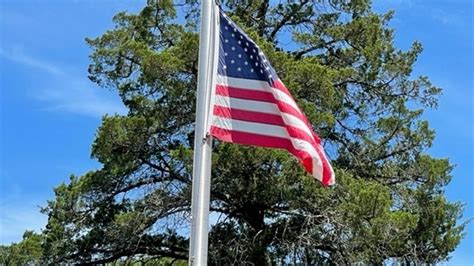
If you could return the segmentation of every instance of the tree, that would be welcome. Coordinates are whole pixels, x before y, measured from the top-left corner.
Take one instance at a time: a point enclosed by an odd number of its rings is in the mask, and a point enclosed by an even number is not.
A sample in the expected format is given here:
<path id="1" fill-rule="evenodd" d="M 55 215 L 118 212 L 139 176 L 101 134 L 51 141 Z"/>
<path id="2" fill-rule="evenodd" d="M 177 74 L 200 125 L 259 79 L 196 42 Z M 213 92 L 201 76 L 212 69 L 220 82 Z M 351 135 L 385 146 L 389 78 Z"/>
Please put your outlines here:
<path id="1" fill-rule="evenodd" d="M 39 265 L 41 261 L 42 257 L 42 246 L 43 236 L 32 231 L 25 231 L 22 241 L 18 243 L 14 243 L 8 246 L 0 245 L 0 265 Z"/>
<path id="2" fill-rule="evenodd" d="M 446 201 L 443 188 L 450 182 L 452 167 L 448 159 L 436 159 L 424 152 L 432 143 L 435 133 L 421 116 L 425 108 L 436 108 L 440 89 L 432 85 L 426 76 L 411 78 L 413 65 L 423 48 L 416 41 L 408 51 L 398 50 L 393 43 L 394 31 L 387 26 L 394 13 L 377 14 L 372 11 L 369 0 L 343 1 L 305 1 L 282 3 L 259 1 L 224 1 L 223 7 L 258 43 L 298 102 L 321 137 L 336 170 L 337 184 L 330 188 L 324 188 L 304 172 L 293 157 L 286 152 L 214 142 L 211 197 L 212 225 L 209 242 L 209 261 L 217 265 L 237 263 L 259 265 L 280 263 L 309 264 L 346 264 L 358 262 L 378 264 L 388 259 L 432 263 L 447 259 L 464 234 L 464 224 L 457 221 L 462 216 L 462 204 Z M 171 1 L 150 0 L 138 14 L 120 13 L 114 17 L 115 27 L 99 37 L 86 40 L 92 49 L 89 71 L 91 80 L 105 88 L 116 90 L 129 111 L 127 115 L 104 116 L 92 148 L 92 156 L 102 164 L 102 168 L 80 176 L 72 176 L 69 183 L 59 185 L 55 190 L 56 197 L 43 210 L 49 217 L 44 234 L 44 261 L 48 263 L 104 263 L 124 259 L 163 259 L 171 262 L 187 260 L 190 203 L 192 154 L 198 46 L 198 4 L 194 1 L 175 4 Z"/>

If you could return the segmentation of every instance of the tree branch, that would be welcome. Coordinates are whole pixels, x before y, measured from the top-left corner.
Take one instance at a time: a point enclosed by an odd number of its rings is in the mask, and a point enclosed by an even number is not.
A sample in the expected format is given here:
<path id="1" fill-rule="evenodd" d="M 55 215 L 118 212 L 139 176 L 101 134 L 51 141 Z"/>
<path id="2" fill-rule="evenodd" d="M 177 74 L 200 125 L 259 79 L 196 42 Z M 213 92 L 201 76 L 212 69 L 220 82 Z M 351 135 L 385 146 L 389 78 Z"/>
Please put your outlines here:
<path id="1" fill-rule="evenodd" d="M 276 25 L 273 30 L 269 35 L 269 41 L 273 41 L 275 39 L 276 35 L 281 29 L 283 27 L 288 24 L 289 21 L 293 19 L 296 12 L 300 11 L 302 7 L 308 3 L 310 1 L 306 0 L 302 0 L 304 1 L 301 1 L 297 9 L 293 12 L 286 13 L 283 17 Z"/>

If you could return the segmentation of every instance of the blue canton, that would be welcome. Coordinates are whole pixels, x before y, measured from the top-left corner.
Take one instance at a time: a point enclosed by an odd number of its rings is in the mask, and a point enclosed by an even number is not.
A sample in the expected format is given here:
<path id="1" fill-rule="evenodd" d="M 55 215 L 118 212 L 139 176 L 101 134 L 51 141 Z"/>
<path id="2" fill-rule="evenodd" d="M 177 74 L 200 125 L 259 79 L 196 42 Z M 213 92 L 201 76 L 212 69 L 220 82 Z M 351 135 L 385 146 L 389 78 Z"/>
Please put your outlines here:
<path id="1" fill-rule="evenodd" d="M 266 81 L 271 85 L 278 78 L 274 70 L 261 50 L 245 33 L 220 10 L 220 38 L 219 51 L 218 74 L 225 76 L 237 78 Z"/>

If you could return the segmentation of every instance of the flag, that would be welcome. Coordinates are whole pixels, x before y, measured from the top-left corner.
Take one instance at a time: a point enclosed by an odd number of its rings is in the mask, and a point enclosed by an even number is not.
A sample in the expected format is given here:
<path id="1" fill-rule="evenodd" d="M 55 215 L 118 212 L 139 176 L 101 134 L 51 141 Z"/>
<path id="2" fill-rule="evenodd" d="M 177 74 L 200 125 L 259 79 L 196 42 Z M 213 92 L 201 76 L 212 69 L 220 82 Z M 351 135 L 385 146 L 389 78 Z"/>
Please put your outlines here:
<path id="1" fill-rule="evenodd" d="M 289 91 L 281 81 L 258 45 L 253 41 L 220 9 L 219 18 L 219 39 L 217 70 L 213 95 L 213 114 L 210 126 L 210 133 L 219 140 L 234 143 L 264 147 L 284 149 L 297 157 L 308 173 L 320 181 L 325 186 L 335 183 L 334 172 L 322 147 L 320 139 L 314 132 L 306 117 L 296 103 Z"/>

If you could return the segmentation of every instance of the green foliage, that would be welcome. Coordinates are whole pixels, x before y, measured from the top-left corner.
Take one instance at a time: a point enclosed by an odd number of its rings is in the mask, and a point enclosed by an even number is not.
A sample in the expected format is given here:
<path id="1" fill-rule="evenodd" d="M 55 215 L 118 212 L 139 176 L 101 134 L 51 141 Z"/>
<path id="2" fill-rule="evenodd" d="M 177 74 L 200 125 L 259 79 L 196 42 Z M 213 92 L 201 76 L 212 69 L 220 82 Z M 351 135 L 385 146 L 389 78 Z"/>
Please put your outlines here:
<path id="1" fill-rule="evenodd" d="M 424 109 L 436 107 L 440 89 L 432 85 L 427 77 L 412 77 L 412 67 L 423 48 L 416 41 L 408 51 L 398 50 L 393 44 L 394 31 L 387 26 L 394 13 L 378 14 L 371 11 L 370 1 L 308 1 L 271 3 L 259 1 L 223 1 L 224 8 L 259 44 L 322 138 L 336 172 L 338 182 L 334 187 L 324 188 L 304 172 L 295 159 L 286 152 L 214 142 L 211 197 L 211 209 L 215 222 L 210 230 L 209 259 L 211 264 L 252 263 L 256 265 L 273 264 L 347 264 L 356 263 L 377 264 L 391 258 L 406 262 L 433 263 L 447 259 L 463 237 L 464 225 L 457 222 L 462 213 L 462 205 L 446 201 L 443 188 L 450 182 L 452 167 L 447 159 L 436 159 L 424 153 L 434 139 L 434 132 L 422 118 Z M 61 184 L 55 190 L 56 197 L 42 211 L 50 217 L 44 233 L 43 263 L 100 263 L 145 261 L 153 265 L 164 265 L 187 261 L 189 217 L 191 193 L 191 175 L 198 45 L 196 0 L 174 5 L 172 1 L 150 0 L 139 14 L 119 13 L 114 18 L 116 27 L 96 38 L 86 40 L 92 49 L 89 71 L 91 80 L 104 87 L 117 91 L 129 111 L 127 115 L 105 116 L 92 147 L 92 154 L 103 166 L 80 177 L 72 176 L 69 184 Z M 290 36 L 294 42 L 287 46 Z"/>
<path id="2" fill-rule="evenodd" d="M 0 265 L 39 265 L 41 261 L 42 255 L 42 248 L 43 236 L 32 231 L 25 231 L 22 241 L 18 243 L 14 243 L 8 246 L 0 246 Z"/>

